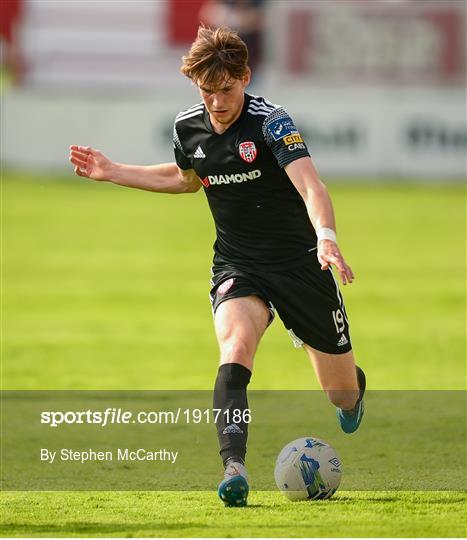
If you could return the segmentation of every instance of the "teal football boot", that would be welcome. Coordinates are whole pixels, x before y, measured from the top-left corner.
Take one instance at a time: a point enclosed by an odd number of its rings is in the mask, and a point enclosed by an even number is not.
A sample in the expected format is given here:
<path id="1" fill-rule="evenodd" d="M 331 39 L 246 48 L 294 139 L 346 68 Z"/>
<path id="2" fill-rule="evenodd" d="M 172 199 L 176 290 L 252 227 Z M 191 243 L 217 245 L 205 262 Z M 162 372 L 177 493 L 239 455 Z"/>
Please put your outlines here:
<path id="1" fill-rule="evenodd" d="M 224 475 L 224 479 L 220 484 L 218 490 L 218 495 L 227 507 L 243 507 L 247 505 L 247 499 L 249 491 L 248 479 L 245 466 L 241 463 L 236 461 L 232 461 L 227 463 Z"/>
<path id="2" fill-rule="evenodd" d="M 362 420 L 364 412 L 364 403 L 363 398 L 366 387 L 366 378 L 362 369 L 358 366 L 356 366 L 357 378 L 360 392 L 358 400 L 355 406 L 352 410 L 344 410 L 338 407 L 336 413 L 342 429 L 346 433 L 352 433 L 357 430 Z"/>

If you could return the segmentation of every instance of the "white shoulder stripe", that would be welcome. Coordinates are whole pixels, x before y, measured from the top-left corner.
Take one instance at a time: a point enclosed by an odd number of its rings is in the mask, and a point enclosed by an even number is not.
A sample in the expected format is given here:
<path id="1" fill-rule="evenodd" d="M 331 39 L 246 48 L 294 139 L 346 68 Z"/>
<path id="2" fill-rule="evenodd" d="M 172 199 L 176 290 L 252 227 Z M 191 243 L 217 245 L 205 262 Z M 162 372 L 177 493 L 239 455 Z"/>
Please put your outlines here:
<path id="1" fill-rule="evenodd" d="M 260 105 L 268 107 L 272 107 L 274 106 L 261 101 L 257 101 L 252 99 L 252 100 L 248 103 L 256 106 L 260 106 Z"/>
<path id="2" fill-rule="evenodd" d="M 176 118 L 181 117 L 203 109 L 203 108 L 201 105 L 200 107 L 189 109 L 191 110 L 184 111 L 178 114 L 177 114 Z"/>
<path id="3" fill-rule="evenodd" d="M 263 111 L 261 112 L 271 113 L 275 110 L 274 109 L 270 109 L 261 107 L 257 108 L 253 107 L 249 107 L 249 109 L 247 110 L 258 112 Z"/>
<path id="4" fill-rule="evenodd" d="M 184 115 L 188 114 L 192 114 L 190 113 L 200 110 L 202 110 L 202 107 L 198 107 L 200 108 L 193 109 L 179 113 L 176 117 L 186 116 Z"/>
<path id="5" fill-rule="evenodd" d="M 266 99 L 262 100 L 251 99 L 249 104 L 260 105 L 262 105 L 266 107 L 275 108 L 279 108 L 280 106 L 281 105 L 274 104 Z"/>
<path id="6" fill-rule="evenodd" d="M 246 111 L 252 115 L 261 115 L 266 117 L 269 116 L 270 112 L 260 111 L 254 111 L 253 109 L 249 109 Z"/>
<path id="7" fill-rule="evenodd" d="M 204 113 L 203 109 L 202 109 L 189 113 L 191 114 L 186 114 L 182 116 L 176 117 L 175 122 L 176 123 L 182 120 L 190 118 Z"/>
<path id="8" fill-rule="evenodd" d="M 250 100 L 250 102 L 262 103 L 266 104 L 273 105 L 271 102 L 263 98 L 257 97 L 252 97 Z"/>
<path id="9" fill-rule="evenodd" d="M 281 106 L 282 105 L 275 104 L 266 99 L 264 99 L 265 104 L 266 104 L 275 108 L 280 108 Z"/>
<path id="10" fill-rule="evenodd" d="M 257 105 L 250 103 L 248 107 L 254 110 L 263 110 L 268 112 L 272 112 L 274 109 L 275 108 L 265 106 L 263 105 Z"/>
<path id="11" fill-rule="evenodd" d="M 254 99 L 250 100 L 249 105 L 261 106 L 265 106 L 269 107 L 272 105 L 269 105 L 261 101 L 253 100 Z"/>
<path id="12" fill-rule="evenodd" d="M 190 113 L 204 108 L 204 104 L 201 103 L 196 105 L 184 111 L 182 111 L 179 113 L 178 113 L 176 117 L 184 116 L 185 115 Z"/>
<path id="13" fill-rule="evenodd" d="M 180 112 L 179 114 L 183 114 L 197 108 L 202 107 L 204 106 L 203 102 L 201 102 L 196 104 L 195 104 L 189 108 L 185 110 Z"/>

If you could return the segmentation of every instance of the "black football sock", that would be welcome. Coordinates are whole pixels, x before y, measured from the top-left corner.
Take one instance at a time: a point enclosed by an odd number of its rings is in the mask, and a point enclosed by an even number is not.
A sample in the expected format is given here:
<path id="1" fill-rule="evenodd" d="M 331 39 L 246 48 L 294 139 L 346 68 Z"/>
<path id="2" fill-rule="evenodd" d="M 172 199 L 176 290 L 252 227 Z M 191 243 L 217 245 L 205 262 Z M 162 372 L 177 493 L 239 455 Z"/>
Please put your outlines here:
<path id="1" fill-rule="evenodd" d="M 244 412 L 248 408 L 247 393 L 247 386 L 251 377 L 251 371 L 240 364 L 232 363 L 220 365 L 214 389 L 213 408 L 222 410 L 218 415 L 216 410 L 217 418 L 216 424 L 221 456 L 225 465 L 230 461 L 239 461 L 244 464 L 248 432 L 248 418 Z"/>
<path id="2" fill-rule="evenodd" d="M 358 383 L 359 387 L 359 396 L 356 405 L 358 405 L 363 398 L 366 388 L 366 379 L 365 374 L 362 369 L 358 366 L 356 366 L 357 378 Z"/>

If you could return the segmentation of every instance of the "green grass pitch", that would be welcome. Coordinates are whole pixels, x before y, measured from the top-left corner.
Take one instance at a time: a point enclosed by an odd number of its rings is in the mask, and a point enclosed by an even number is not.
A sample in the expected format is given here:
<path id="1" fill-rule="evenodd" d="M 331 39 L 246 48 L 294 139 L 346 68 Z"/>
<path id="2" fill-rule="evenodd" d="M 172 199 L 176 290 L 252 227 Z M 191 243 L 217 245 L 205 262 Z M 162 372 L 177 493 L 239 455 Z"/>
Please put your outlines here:
<path id="1" fill-rule="evenodd" d="M 3 174 L 2 261 L 3 298 L 2 381 L 5 389 L 211 389 L 217 368 L 217 352 L 208 297 L 213 226 L 203 194 L 177 196 L 157 195 L 79 179 Z M 357 361 L 367 370 L 369 389 L 464 390 L 464 268 L 465 264 L 464 191 L 461 186 L 434 184 L 329 184 L 337 214 L 339 243 L 358 279 L 344 290 Z M 404 536 L 465 536 L 465 493 L 441 491 L 338 492 L 332 500 L 313 503 L 290 503 L 277 492 L 253 492 L 247 509 L 223 509 L 214 492 L 3 492 L 1 530 L 2 536 L 205 536 L 209 537 Z M 318 389 L 317 383 L 303 352 L 294 350 L 280 321 L 276 320 L 265 336 L 256 357 L 252 389 Z"/>

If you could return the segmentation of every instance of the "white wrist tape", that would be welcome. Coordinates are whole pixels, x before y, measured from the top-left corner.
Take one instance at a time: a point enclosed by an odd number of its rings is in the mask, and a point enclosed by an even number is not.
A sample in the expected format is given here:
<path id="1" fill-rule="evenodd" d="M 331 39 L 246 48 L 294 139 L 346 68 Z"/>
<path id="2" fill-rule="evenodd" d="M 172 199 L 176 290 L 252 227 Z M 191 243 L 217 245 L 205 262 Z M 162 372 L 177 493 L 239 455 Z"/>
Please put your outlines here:
<path id="1" fill-rule="evenodd" d="M 335 231 L 329 228 L 323 227 L 317 230 L 317 239 L 318 243 L 322 240 L 329 240 L 335 242 L 333 243 L 337 243 Z"/>

